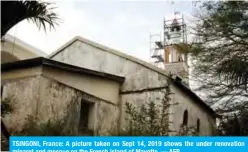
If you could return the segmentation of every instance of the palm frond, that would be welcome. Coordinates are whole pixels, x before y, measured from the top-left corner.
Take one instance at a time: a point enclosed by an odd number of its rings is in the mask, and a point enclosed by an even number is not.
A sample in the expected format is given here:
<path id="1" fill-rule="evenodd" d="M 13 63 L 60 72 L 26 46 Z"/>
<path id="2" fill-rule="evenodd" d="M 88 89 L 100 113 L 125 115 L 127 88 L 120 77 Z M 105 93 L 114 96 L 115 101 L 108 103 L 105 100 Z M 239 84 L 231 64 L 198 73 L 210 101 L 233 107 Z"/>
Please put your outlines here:
<path id="1" fill-rule="evenodd" d="M 26 19 L 35 23 L 39 29 L 43 27 L 43 28 L 46 32 L 47 26 L 48 25 L 50 29 L 50 30 L 56 26 L 54 25 L 58 25 L 58 21 L 59 19 L 57 14 L 53 12 L 54 8 L 49 6 L 52 4 L 47 2 L 33 1 L 2 1 L 1 4 L 2 8 L 1 11 L 2 17 L 1 32 L 2 30 L 1 37 L 2 37 L 14 26 L 20 22 Z"/>

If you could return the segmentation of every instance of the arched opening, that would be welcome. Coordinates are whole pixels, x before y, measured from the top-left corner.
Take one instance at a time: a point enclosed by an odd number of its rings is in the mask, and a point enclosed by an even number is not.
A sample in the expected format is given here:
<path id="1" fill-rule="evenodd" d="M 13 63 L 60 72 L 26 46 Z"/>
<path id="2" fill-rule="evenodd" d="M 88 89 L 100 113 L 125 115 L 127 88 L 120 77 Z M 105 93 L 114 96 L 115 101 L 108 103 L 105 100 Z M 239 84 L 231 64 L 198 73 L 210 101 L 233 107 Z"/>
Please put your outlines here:
<path id="1" fill-rule="evenodd" d="M 171 32 L 177 31 L 175 32 L 177 32 L 181 30 L 181 28 L 177 20 L 178 19 L 174 19 L 171 25 Z"/>
<path id="2" fill-rule="evenodd" d="M 200 132 L 200 121 L 201 120 L 197 119 L 197 126 L 196 131 L 199 132 Z"/>
<path id="3" fill-rule="evenodd" d="M 188 112 L 189 111 L 185 110 L 183 116 L 183 126 L 187 126 L 188 124 Z"/>

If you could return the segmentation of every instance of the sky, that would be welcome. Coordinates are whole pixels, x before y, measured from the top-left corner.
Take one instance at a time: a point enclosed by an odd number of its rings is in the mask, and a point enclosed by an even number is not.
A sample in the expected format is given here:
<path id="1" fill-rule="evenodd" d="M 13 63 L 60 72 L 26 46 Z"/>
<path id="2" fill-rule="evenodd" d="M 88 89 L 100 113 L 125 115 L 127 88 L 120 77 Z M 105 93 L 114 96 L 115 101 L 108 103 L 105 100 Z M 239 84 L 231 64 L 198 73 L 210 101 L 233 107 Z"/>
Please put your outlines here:
<path id="1" fill-rule="evenodd" d="M 56 28 L 50 31 L 39 30 L 33 22 L 23 21 L 11 29 L 8 33 L 41 50 L 48 54 L 51 53 L 71 39 L 76 36 L 79 36 L 96 42 L 144 60 L 149 60 L 150 45 L 149 41 L 150 34 L 157 34 L 163 32 L 163 22 L 164 18 L 171 19 L 174 17 L 174 11 L 178 11 L 185 16 L 186 23 L 190 23 L 190 17 L 193 11 L 193 6 L 191 1 L 129 1 L 93 1 L 72 0 L 68 1 L 53 1 L 53 6 L 58 7 L 53 11 L 58 14 L 60 19 L 59 24 Z"/>

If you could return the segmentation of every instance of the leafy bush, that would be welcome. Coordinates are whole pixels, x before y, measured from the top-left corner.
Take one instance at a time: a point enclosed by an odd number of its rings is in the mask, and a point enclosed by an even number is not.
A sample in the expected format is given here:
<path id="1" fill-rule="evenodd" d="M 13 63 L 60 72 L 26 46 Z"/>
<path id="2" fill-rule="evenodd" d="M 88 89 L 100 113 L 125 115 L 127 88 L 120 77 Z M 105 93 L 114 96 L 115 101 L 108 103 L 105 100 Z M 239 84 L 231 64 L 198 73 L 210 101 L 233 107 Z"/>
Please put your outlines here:
<path id="1" fill-rule="evenodd" d="M 126 128 L 125 129 L 120 131 L 119 136 L 167 136 L 171 134 L 169 133 L 174 133 L 174 135 L 182 136 L 185 135 L 197 135 L 197 133 L 195 127 L 182 127 L 179 132 L 172 130 L 168 129 L 171 122 L 169 120 L 169 115 L 171 115 L 171 113 L 169 113 L 169 109 L 171 106 L 175 106 L 178 104 L 176 103 L 170 103 L 171 97 L 170 99 L 170 95 L 174 93 L 172 93 L 170 88 L 170 84 L 167 84 L 169 85 L 165 87 L 165 91 L 163 91 L 164 95 L 162 99 L 157 102 L 151 101 L 153 102 L 148 102 L 147 104 L 143 104 L 139 107 L 137 107 L 130 103 L 126 103 L 126 111 L 127 116 L 126 120 L 128 124 Z"/>
<path id="2" fill-rule="evenodd" d="M 239 111 L 234 114 L 228 114 L 222 117 L 222 118 L 219 123 L 218 128 L 218 135 L 223 136 L 247 136 L 248 134 L 248 109 L 246 106 Z"/>
<path id="3" fill-rule="evenodd" d="M 1 116 L 3 117 L 7 114 L 11 113 L 13 110 L 13 108 L 11 104 L 10 105 L 10 101 L 7 97 L 7 99 L 1 101 Z"/>
<path id="4" fill-rule="evenodd" d="M 65 136 L 76 135 L 77 133 L 75 130 L 71 129 L 65 129 L 65 122 L 62 120 L 48 120 L 47 122 L 39 123 L 39 121 L 34 117 L 30 115 L 26 118 L 26 122 L 24 125 L 23 129 L 20 131 L 12 131 L 12 135 L 21 136 Z"/>

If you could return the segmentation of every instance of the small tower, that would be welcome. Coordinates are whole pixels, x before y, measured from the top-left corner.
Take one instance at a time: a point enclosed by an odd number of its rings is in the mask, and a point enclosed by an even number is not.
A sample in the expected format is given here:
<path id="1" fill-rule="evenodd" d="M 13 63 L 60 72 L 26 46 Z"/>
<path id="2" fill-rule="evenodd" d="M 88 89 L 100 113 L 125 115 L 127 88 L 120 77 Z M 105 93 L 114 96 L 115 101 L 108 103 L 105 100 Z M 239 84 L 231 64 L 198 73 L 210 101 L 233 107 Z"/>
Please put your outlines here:
<path id="1" fill-rule="evenodd" d="M 186 25 L 184 21 L 183 15 L 179 18 L 175 12 L 174 20 L 164 20 L 164 41 L 165 45 L 164 46 L 164 56 L 165 60 L 164 65 L 164 69 L 171 72 L 171 73 L 180 77 L 187 83 L 188 73 L 187 54 L 186 54 L 179 50 L 178 46 L 180 45 L 187 44 Z"/>
<path id="2" fill-rule="evenodd" d="M 163 41 L 158 40 L 150 43 L 154 43 L 155 48 L 150 50 L 152 53 L 151 58 L 155 58 L 158 59 L 154 62 L 160 63 L 160 67 L 174 75 L 176 75 L 182 78 L 182 80 L 186 82 L 187 84 L 188 72 L 187 55 L 178 49 L 178 46 L 183 44 L 187 44 L 186 25 L 183 16 L 177 17 L 179 16 L 176 15 L 180 13 L 175 13 L 174 19 L 170 20 L 164 20 L 164 24 Z"/>

